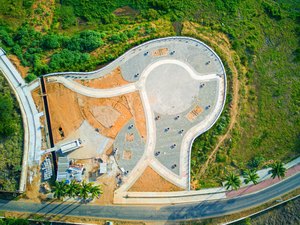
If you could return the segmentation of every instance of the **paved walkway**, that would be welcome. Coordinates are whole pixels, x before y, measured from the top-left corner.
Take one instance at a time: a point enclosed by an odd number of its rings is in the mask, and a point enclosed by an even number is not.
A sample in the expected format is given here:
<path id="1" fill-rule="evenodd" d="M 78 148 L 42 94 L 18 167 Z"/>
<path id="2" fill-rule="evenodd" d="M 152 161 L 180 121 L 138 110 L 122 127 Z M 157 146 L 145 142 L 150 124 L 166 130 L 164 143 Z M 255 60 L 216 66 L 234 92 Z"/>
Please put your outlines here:
<path id="1" fill-rule="evenodd" d="M 191 141 L 195 137 L 209 129 L 219 115 L 222 110 L 225 92 L 224 83 L 220 84 L 218 101 L 214 110 L 206 119 L 196 126 L 189 130 L 183 138 L 182 142 L 184 143 L 181 148 L 180 161 L 180 176 L 177 175 L 163 165 L 155 158 L 154 153 L 156 142 L 156 126 L 153 111 L 149 102 L 145 85 L 148 76 L 153 69 L 165 64 L 174 64 L 179 65 L 188 71 L 190 76 L 195 80 L 206 80 L 217 79 L 224 82 L 226 81 L 216 74 L 200 75 L 189 66 L 181 61 L 168 59 L 169 60 L 161 60 L 152 64 L 143 71 L 137 85 L 139 89 L 146 117 L 147 133 L 149 134 L 147 140 L 144 154 L 142 158 L 131 172 L 129 177 L 125 179 L 121 187 L 115 191 L 114 198 L 114 203 L 128 203 L 137 202 L 139 199 L 134 200 L 130 198 L 127 198 L 128 194 L 127 191 L 142 174 L 146 167 L 149 166 L 153 169 L 160 175 L 172 183 L 185 190 L 189 185 L 189 162 Z M 226 196 L 223 194 L 215 193 L 215 198 L 221 198 Z M 190 200 L 187 196 L 186 198 L 180 202 L 186 202 Z M 201 196 L 201 199 L 209 198 L 213 196 Z M 157 203 L 162 201 L 157 199 L 156 202 Z M 200 200 L 199 197 L 194 199 Z M 179 200 L 171 200 L 175 202 Z"/>
<path id="2" fill-rule="evenodd" d="M 27 175 L 27 168 L 32 165 L 38 162 L 40 156 L 36 153 L 41 149 L 41 126 L 39 118 L 41 114 L 39 114 L 37 110 L 31 95 L 31 91 L 28 87 L 19 73 L 8 59 L 4 53 L 4 52 L 0 47 L 0 68 L 13 90 L 19 103 L 22 115 L 23 120 L 24 134 L 24 146 L 23 161 L 22 170 L 19 188 L 20 191 L 24 191 L 26 183 Z"/>
<path id="3" fill-rule="evenodd" d="M 166 223 L 178 223 L 178 221 L 197 219 L 201 219 L 221 216 L 239 212 L 264 203 L 300 187 L 300 172 L 293 178 L 289 178 L 266 189 L 256 193 L 232 199 L 228 199 L 205 201 L 186 204 L 178 204 L 155 206 L 145 206 L 141 205 L 133 206 L 108 206 L 110 205 L 102 206 L 91 204 L 78 204 L 78 202 L 66 203 L 54 202 L 36 203 L 20 201 L 12 201 L 0 200 L 0 211 L 14 211 L 31 213 L 32 216 L 39 214 L 48 218 L 52 218 L 55 216 L 60 219 L 65 219 L 65 216 L 98 217 L 96 218 L 128 220 L 151 221 L 155 223 L 157 221 L 169 221 Z"/>
<path id="4" fill-rule="evenodd" d="M 61 76 L 59 77 L 51 77 L 47 78 L 48 81 L 61 83 L 66 87 L 75 92 L 89 97 L 100 98 L 105 98 L 118 96 L 136 91 L 137 89 L 134 83 L 128 84 L 129 85 L 124 85 L 120 87 L 108 89 L 97 89 L 84 86 L 76 82 L 65 78 Z"/>
<path id="5" fill-rule="evenodd" d="M 222 79 L 222 75 L 212 74 L 199 74 L 189 65 L 178 60 L 170 59 L 164 59 L 151 64 L 143 71 L 138 82 L 132 83 L 117 88 L 107 89 L 97 89 L 84 86 L 70 79 L 67 79 L 62 76 L 52 76 L 47 78 L 49 82 L 57 82 L 61 83 L 66 87 L 77 93 L 91 97 L 104 98 L 117 96 L 132 92 L 139 90 L 146 118 L 146 124 L 148 136 L 147 139 L 144 154 L 133 170 L 129 173 L 128 177 L 124 178 L 122 186 L 116 191 L 116 199 L 121 196 L 123 196 L 123 192 L 130 188 L 130 187 L 141 175 L 147 166 L 151 166 L 159 174 L 167 180 L 184 189 L 189 188 L 189 165 L 191 140 L 195 137 L 209 129 L 216 120 L 221 112 L 224 103 L 225 95 L 225 79 Z M 219 86 L 219 94 L 217 104 L 212 113 L 202 122 L 188 131 L 184 136 L 182 142 L 185 144 L 181 147 L 180 158 L 180 172 L 179 176 L 167 168 L 156 159 L 154 155 L 156 144 L 156 127 L 153 110 L 149 101 L 145 85 L 147 78 L 152 70 L 164 64 L 172 64 L 177 65 L 185 69 L 191 77 L 193 79 L 197 81 L 206 81 L 214 79 L 218 80 L 221 82 Z"/>
<path id="6" fill-rule="evenodd" d="M 256 185 L 252 185 L 254 184 L 244 187 L 240 188 L 240 189 L 227 192 L 226 195 L 227 198 L 232 198 L 238 196 L 244 195 L 256 192 L 261 191 L 261 190 L 271 186 L 282 181 L 283 180 L 276 177 L 275 179 L 271 178 L 269 178 L 261 182 Z M 290 177 L 300 172 L 300 165 L 296 165 L 287 170 L 286 174 L 286 178 Z"/>
<path id="7" fill-rule="evenodd" d="M 126 192 L 126 190 L 122 190 L 121 192 L 116 192 L 114 199 L 114 204 L 140 204 L 141 202 L 144 204 L 165 204 L 186 203 L 196 201 L 202 201 L 219 199 L 230 198 L 241 196 L 260 191 L 271 186 L 280 182 L 285 181 L 277 178 L 272 179 L 270 174 L 268 172 L 270 168 L 258 171 L 261 176 L 258 185 L 248 184 L 235 191 L 227 191 L 224 187 L 203 189 L 195 191 L 168 192 Z M 299 174 L 300 170 L 300 157 L 284 165 L 289 170 L 287 170 L 285 179 L 293 176 Z"/>

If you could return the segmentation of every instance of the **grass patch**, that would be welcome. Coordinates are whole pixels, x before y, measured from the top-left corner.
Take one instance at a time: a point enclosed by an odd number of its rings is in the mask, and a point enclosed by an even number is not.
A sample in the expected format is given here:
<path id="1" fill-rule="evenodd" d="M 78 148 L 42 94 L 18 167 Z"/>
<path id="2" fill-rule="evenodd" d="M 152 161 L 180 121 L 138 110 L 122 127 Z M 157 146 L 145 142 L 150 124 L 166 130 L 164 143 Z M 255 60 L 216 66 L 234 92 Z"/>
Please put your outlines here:
<path id="1" fill-rule="evenodd" d="M 10 191 L 12 192 L 18 190 L 22 166 L 23 146 L 23 133 L 22 120 L 20 110 L 16 99 L 9 85 L 4 77 L 5 76 L 0 72 L 0 105 L 8 104 L 6 100 L 7 100 L 11 103 L 11 107 L 1 108 L 1 115 L 5 114 L 5 118 L 1 118 L 0 124 L 3 129 L 4 133 L 0 133 L 0 191 Z"/>
<path id="2" fill-rule="evenodd" d="M 76 70 L 89 71 L 101 67 L 116 58 L 130 48 L 148 40 L 177 34 L 196 37 L 213 47 L 223 61 L 227 71 L 228 83 L 227 103 L 224 111 L 214 127 L 195 141 L 192 154 L 192 175 L 195 188 L 218 186 L 226 174 L 230 171 L 240 172 L 247 168 L 262 168 L 277 160 L 286 162 L 300 155 L 300 100 L 299 54 L 300 44 L 300 9 L 297 1 L 287 0 L 276 1 L 264 0 L 246 0 L 214 1 L 192 0 L 183 4 L 182 1 L 138 1 L 124 0 L 105 3 L 94 1 L 85 2 L 69 0 L 47 6 L 46 12 L 32 11 L 39 3 L 26 4 L 25 1 L 18 0 L 10 10 L 0 11 L 0 44 L 8 53 L 17 55 L 23 66 L 30 66 L 28 81 L 48 72 Z M 46 18 L 41 22 L 47 29 L 35 29 L 40 26 L 39 21 L 30 24 L 27 18 L 38 18 L 42 16 Z M 234 76 L 237 76 L 239 87 L 238 99 L 233 99 Z M 212 156 L 212 160 L 207 168 L 202 169 L 215 147 L 219 146 L 217 153 Z M 232 124 L 233 112 L 232 105 L 238 101 L 236 121 Z M 14 3 L 7 0 L 2 0 L 3 4 L 10 6 Z M 95 44 L 89 45 L 85 41 L 88 36 Z M 220 145 L 219 141 L 225 133 L 227 137 Z M 91 30 L 87 36 L 82 34 L 87 30 Z M 73 63 L 66 63 L 70 57 Z M 45 6 L 40 4 L 40 9 Z"/>

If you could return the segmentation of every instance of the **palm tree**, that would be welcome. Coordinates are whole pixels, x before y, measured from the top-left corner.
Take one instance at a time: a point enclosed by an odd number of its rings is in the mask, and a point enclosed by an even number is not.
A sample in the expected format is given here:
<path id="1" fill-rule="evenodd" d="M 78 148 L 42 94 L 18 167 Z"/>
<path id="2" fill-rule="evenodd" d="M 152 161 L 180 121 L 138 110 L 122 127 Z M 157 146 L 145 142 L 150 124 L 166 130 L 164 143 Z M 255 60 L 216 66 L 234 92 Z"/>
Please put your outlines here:
<path id="1" fill-rule="evenodd" d="M 66 185 L 65 181 L 61 181 L 61 182 L 56 181 L 52 189 L 52 193 L 54 193 L 54 197 L 58 199 L 60 199 L 65 196 L 66 196 Z"/>
<path id="2" fill-rule="evenodd" d="M 92 186 L 90 190 L 91 198 L 94 199 L 95 197 L 98 198 L 101 196 L 99 195 L 103 193 L 102 189 L 100 185 L 95 185 L 97 186 Z"/>
<path id="3" fill-rule="evenodd" d="M 89 198 L 89 194 L 92 187 L 92 184 L 90 183 L 86 183 L 84 180 L 81 184 L 80 190 L 79 191 L 79 195 L 84 201 L 88 199 Z"/>
<path id="4" fill-rule="evenodd" d="M 255 186 L 258 182 L 257 181 L 259 178 L 258 174 L 257 174 L 255 169 L 251 170 L 245 170 L 244 174 L 243 178 L 244 176 L 244 180 L 245 184 L 247 184 L 252 181 L 254 185 L 255 183 Z"/>
<path id="5" fill-rule="evenodd" d="M 74 180 L 72 180 L 70 184 L 67 186 L 67 190 L 66 191 L 69 197 L 73 197 L 77 196 L 77 193 L 78 195 L 80 189 L 80 185 Z"/>
<path id="6" fill-rule="evenodd" d="M 225 179 L 226 179 L 226 181 L 225 186 L 227 190 L 230 188 L 232 188 L 236 190 L 240 187 L 241 183 L 241 181 L 239 177 L 233 173 L 232 172 L 228 175 L 227 175 Z"/>
<path id="7" fill-rule="evenodd" d="M 274 180 L 277 176 L 279 179 L 285 177 L 286 169 L 283 164 L 282 162 L 277 162 L 272 165 L 271 166 L 272 169 L 270 170 L 272 174 L 271 176 Z"/>

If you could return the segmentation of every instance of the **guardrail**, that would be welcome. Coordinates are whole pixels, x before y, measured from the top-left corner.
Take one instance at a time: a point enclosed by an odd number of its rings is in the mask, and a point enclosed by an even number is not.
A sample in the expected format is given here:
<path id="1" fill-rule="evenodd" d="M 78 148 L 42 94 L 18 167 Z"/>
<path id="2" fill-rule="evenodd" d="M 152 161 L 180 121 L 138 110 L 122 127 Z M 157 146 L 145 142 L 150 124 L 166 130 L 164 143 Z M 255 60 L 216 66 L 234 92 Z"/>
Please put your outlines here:
<path id="1" fill-rule="evenodd" d="M 299 196 L 300 198 L 300 194 L 298 195 L 293 197 L 286 200 L 282 201 L 281 202 L 267 208 L 259 211 L 255 213 L 253 213 L 249 215 L 232 221 L 221 224 L 223 225 L 229 225 L 243 220 L 247 218 L 249 218 L 262 213 L 270 210 L 277 207 L 290 201 L 298 198 Z"/>

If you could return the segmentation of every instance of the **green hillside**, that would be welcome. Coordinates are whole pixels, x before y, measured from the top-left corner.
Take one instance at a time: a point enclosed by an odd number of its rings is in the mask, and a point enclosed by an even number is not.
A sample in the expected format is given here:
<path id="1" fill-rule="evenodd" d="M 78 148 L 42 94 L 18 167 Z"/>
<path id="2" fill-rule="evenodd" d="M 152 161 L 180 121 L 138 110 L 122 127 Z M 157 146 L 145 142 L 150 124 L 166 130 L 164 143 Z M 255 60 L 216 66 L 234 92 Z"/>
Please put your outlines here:
<path id="1" fill-rule="evenodd" d="M 300 0 L 282 0 L 214 0 L 210 1 L 198 0 L 185 1 L 181 0 L 114 0 L 110 1 L 98 0 L 85 1 L 75 0 L 48 1 L 44 0 L 0 0 L 0 16 L 0 44 L 9 54 L 17 56 L 20 61 L 19 68 L 27 68 L 26 79 L 30 81 L 43 74 L 58 71 L 89 71 L 98 68 L 111 61 L 133 46 L 154 38 L 175 35 L 187 34 L 190 28 L 183 25 L 188 21 L 200 26 L 193 30 L 193 36 L 201 38 L 201 33 L 224 35 L 229 41 L 230 50 L 239 74 L 238 115 L 232 129 L 212 159 L 204 174 L 199 173 L 217 143 L 220 135 L 226 134 L 231 119 L 232 89 L 233 72 L 222 50 L 214 47 L 223 60 L 226 67 L 229 83 L 227 102 L 224 113 L 214 127 L 195 141 L 192 154 L 192 173 L 194 188 L 218 186 L 229 170 L 239 173 L 245 168 L 261 168 L 270 164 L 275 160 L 286 162 L 300 155 Z M 204 40 L 208 45 L 213 46 L 213 38 Z"/>

